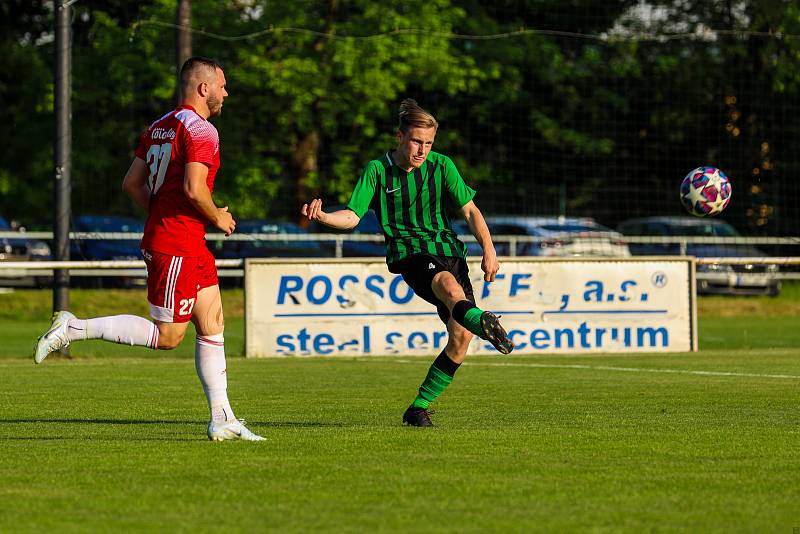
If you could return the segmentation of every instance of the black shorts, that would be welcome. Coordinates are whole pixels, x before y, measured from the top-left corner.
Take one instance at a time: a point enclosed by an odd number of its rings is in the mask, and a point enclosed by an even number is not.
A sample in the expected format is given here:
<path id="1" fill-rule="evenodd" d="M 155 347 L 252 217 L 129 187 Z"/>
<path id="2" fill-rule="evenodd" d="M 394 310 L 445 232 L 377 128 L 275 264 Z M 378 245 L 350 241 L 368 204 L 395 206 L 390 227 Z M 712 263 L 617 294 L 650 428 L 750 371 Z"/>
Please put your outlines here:
<path id="1" fill-rule="evenodd" d="M 433 278 L 438 272 L 447 271 L 451 273 L 464 290 L 466 299 L 475 304 L 475 299 L 466 261 L 462 258 L 437 256 L 425 254 L 415 254 L 388 265 L 390 272 L 401 275 L 405 281 L 419 297 L 436 306 L 439 317 L 446 324 L 450 316 L 447 306 L 435 296 L 431 286 Z"/>

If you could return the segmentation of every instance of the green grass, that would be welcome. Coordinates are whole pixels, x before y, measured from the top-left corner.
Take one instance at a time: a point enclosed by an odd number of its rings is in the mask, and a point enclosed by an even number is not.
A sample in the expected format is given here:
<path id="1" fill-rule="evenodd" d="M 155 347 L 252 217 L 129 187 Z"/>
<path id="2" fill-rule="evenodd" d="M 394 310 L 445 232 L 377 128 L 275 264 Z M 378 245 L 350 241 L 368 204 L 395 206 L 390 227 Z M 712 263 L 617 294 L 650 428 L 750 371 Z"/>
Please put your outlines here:
<path id="1" fill-rule="evenodd" d="M 191 362 L 177 359 L 113 359 L 47 362 L 40 366 L 14 359 L 0 361 L 0 531 L 235 530 L 426 531 L 566 531 L 584 530 L 789 531 L 798 524 L 800 460 L 796 452 L 800 425 L 797 351 L 710 352 L 699 355 L 640 356 L 475 358 L 460 370 L 457 379 L 438 404 L 434 430 L 401 428 L 399 418 L 430 363 L 423 359 L 324 359 L 230 360 L 231 397 L 239 414 L 250 417 L 251 427 L 269 438 L 264 444 L 205 442 L 206 409 Z M 777 375 L 794 373 L 795 378 L 635 372 L 629 369 L 714 371 Z"/>
<path id="2" fill-rule="evenodd" d="M 800 340 L 791 297 L 755 301 L 740 299 L 701 301 L 699 354 L 471 357 L 435 407 L 434 429 L 402 428 L 400 418 L 430 364 L 430 358 L 299 358 L 256 360 L 229 358 L 230 395 L 235 411 L 269 439 L 263 443 L 212 443 L 205 440 L 206 405 L 191 359 L 192 343 L 172 352 L 155 352 L 99 343 L 75 344 L 72 359 L 49 359 L 38 367 L 29 360 L 30 345 L 48 321 L 37 312 L 18 320 L 7 307 L 0 319 L 0 532 L 233 531 L 406 531 L 463 532 L 506 531 L 594 531 L 789 532 L 800 526 L 800 455 Z M 99 313 L 129 311 L 138 301 L 123 292 L 105 305 L 89 293 L 74 294 L 73 305 Z M 230 354 L 241 354 L 240 292 L 223 295 L 228 312 L 227 345 Z M 30 302 L 17 315 L 36 307 L 41 295 L 33 291 L 16 297 Z M 714 307 L 741 309 L 751 314 L 723 318 Z"/>

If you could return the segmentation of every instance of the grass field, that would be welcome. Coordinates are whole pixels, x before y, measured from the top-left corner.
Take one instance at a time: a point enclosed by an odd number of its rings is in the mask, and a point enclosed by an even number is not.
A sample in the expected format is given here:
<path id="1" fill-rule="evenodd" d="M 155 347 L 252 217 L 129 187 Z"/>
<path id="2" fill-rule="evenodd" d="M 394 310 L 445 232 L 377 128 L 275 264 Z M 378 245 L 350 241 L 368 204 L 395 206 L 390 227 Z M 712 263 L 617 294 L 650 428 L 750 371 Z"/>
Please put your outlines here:
<path id="1" fill-rule="evenodd" d="M 372 358 L 244 360 L 241 355 L 241 294 L 227 292 L 230 397 L 238 414 L 269 439 L 263 443 L 212 443 L 205 440 L 206 406 L 191 360 L 191 342 L 174 352 L 153 352 L 99 343 L 74 344 L 71 359 L 51 359 L 36 367 L 28 356 L 33 340 L 48 323 L 49 293 L 23 292 L 0 296 L 0 527 L 0 532 L 173 531 L 411 531 L 420 532 L 547 531 L 640 531 L 791 532 L 800 527 L 800 340 L 797 289 L 791 288 L 777 299 L 703 299 L 700 304 L 700 352 L 691 354 L 472 357 L 434 408 L 435 429 L 404 428 L 398 422 L 431 361 L 423 358 Z M 126 311 L 146 314 L 140 294 L 73 293 L 72 307 L 81 316 Z"/>

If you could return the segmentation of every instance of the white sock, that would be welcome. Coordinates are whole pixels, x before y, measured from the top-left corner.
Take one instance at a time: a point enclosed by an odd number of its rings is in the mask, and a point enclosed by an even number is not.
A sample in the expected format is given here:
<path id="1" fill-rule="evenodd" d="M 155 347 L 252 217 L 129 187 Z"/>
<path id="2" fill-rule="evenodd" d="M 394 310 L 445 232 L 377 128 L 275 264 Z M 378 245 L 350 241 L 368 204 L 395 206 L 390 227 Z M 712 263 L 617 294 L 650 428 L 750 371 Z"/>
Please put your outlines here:
<path id="1" fill-rule="evenodd" d="M 217 422 L 236 419 L 234 415 L 227 396 L 227 378 L 224 345 L 224 337 L 221 333 L 216 335 L 204 336 L 197 335 L 196 339 L 195 362 L 197 372 L 207 398 L 212 420 Z"/>
<path id="2" fill-rule="evenodd" d="M 132 315 L 118 315 L 113 316 L 94 318 L 85 320 L 73 319 L 69 321 L 67 330 L 70 341 L 90 339 L 101 339 L 120 344 L 142 346 L 157 349 L 159 333 L 157 326 L 147 319 Z"/>

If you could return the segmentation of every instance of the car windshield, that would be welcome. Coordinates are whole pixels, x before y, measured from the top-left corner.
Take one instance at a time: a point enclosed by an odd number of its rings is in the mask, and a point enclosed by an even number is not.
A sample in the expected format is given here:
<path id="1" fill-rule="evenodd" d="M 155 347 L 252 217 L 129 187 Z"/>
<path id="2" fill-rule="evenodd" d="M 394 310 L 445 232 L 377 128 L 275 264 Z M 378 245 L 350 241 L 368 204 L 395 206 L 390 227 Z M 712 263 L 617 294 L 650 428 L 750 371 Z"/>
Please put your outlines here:
<path id="1" fill-rule="evenodd" d="M 285 234 L 292 234 L 305 233 L 299 226 L 289 223 L 274 223 L 263 221 L 242 221 L 237 224 L 236 232 L 243 233 Z"/>
<path id="2" fill-rule="evenodd" d="M 579 224 L 547 224 L 539 226 L 543 229 L 552 232 L 557 232 L 576 233 L 581 232 L 604 231 L 609 231 L 605 228 L 600 226 L 591 226 Z"/>
<path id="3" fill-rule="evenodd" d="M 493 234 L 500 235 L 527 235 L 527 229 L 523 226 L 516 225 L 510 224 L 504 224 L 492 224 L 490 227 Z M 469 230 L 467 226 L 467 231 L 464 233 L 469 233 Z"/>
<path id="4" fill-rule="evenodd" d="M 692 236 L 732 237 L 736 237 L 740 235 L 733 227 L 727 224 L 721 224 L 717 222 L 710 222 L 706 223 L 673 226 L 672 231 L 673 235 Z"/>
<path id="5" fill-rule="evenodd" d="M 99 232 L 144 232 L 144 225 L 142 222 L 132 219 L 118 218 L 110 217 L 108 218 L 77 219 L 76 224 L 77 229 L 82 231 Z"/>
<path id="6" fill-rule="evenodd" d="M 236 231 L 237 235 L 256 234 L 272 234 L 283 236 L 307 234 L 307 231 L 295 223 L 264 220 L 244 220 L 237 222 Z M 244 254 L 251 254 L 255 250 L 298 249 L 320 249 L 320 244 L 316 241 L 277 239 L 264 240 L 260 239 L 247 239 L 240 241 L 241 245 L 231 245 L 229 241 L 229 246 L 238 246 L 240 251 L 248 251 Z"/>

